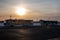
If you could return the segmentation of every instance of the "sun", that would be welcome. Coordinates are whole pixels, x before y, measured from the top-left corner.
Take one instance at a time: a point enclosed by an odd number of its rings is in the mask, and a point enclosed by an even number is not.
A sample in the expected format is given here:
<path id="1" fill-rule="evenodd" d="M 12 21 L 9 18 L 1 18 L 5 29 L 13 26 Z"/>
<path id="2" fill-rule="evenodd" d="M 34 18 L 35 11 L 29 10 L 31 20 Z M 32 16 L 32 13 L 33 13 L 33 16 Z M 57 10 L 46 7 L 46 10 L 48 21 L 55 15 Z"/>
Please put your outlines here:
<path id="1" fill-rule="evenodd" d="M 22 16 L 26 14 L 26 9 L 22 7 L 18 8 L 17 7 L 16 12 L 17 14 Z"/>

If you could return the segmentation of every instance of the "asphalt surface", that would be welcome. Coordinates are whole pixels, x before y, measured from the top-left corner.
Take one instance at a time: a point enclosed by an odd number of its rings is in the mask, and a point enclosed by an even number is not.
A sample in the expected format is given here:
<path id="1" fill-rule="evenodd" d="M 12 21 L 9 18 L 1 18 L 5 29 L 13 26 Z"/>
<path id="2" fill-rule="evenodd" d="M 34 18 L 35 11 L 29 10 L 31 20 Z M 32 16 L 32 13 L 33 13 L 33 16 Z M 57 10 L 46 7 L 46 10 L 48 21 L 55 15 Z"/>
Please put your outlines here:
<path id="1" fill-rule="evenodd" d="M 0 40 L 47 40 L 51 38 L 55 38 L 60 37 L 60 29 L 42 29 L 38 27 L 34 28 L 10 28 L 4 29 L 0 29 Z"/>
<path id="2" fill-rule="evenodd" d="M 43 33 L 40 29 L 41 28 L 30 28 L 24 29 L 20 28 L 22 29 L 0 29 L 0 40 L 46 40 L 44 36 L 43 35 L 42 37 Z"/>

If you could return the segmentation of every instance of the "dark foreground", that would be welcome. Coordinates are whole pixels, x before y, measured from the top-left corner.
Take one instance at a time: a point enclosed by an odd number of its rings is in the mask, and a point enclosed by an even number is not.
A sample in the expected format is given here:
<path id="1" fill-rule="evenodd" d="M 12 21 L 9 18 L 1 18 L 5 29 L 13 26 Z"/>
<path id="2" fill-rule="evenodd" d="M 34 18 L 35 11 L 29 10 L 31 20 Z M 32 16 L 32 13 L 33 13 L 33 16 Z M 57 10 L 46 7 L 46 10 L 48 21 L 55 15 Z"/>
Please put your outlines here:
<path id="1" fill-rule="evenodd" d="M 43 29 L 39 27 L 36 27 L 32 28 L 10 28 L 4 29 L 0 29 L 0 40 L 47 40 L 52 38 L 56 38 L 60 37 L 60 29 Z"/>
<path id="2" fill-rule="evenodd" d="M 32 29 L 34 28 L 29 28 L 27 29 L 1 29 L 0 32 L 0 40 L 42 40 L 43 39 L 41 35 L 40 37 L 39 34 L 43 35 L 42 34 L 37 32 L 39 32 L 39 29 L 36 28 Z"/>

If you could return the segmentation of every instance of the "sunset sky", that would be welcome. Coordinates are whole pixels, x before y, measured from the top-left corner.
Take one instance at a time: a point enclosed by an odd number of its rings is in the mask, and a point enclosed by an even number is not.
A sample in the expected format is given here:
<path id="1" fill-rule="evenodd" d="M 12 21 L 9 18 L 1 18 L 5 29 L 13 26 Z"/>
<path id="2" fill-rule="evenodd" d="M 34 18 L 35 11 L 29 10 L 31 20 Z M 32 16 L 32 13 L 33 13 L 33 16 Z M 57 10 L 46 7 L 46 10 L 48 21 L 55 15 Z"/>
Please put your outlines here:
<path id="1" fill-rule="evenodd" d="M 11 14 L 12 18 L 17 18 L 17 19 L 21 18 L 26 19 L 32 19 L 37 20 L 41 19 L 45 19 L 49 20 L 47 19 L 54 20 L 59 20 L 60 22 L 60 0 L 0 0 L 0 20 L 9 18 L 9 17 Z M 16 8 L 21 7 L 21 6 L 25 8 L 27 11 L 25 15 L 21 16 L 17 15 L 16 10 Z"/>

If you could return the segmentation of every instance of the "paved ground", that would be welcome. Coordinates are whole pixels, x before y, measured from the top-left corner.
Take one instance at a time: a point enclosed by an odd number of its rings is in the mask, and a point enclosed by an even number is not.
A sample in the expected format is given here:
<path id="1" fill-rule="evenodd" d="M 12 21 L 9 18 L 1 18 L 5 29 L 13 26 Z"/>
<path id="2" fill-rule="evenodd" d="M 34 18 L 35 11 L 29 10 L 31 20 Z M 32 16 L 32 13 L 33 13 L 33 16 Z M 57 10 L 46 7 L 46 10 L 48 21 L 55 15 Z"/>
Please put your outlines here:
<path id="1" fill-rule="evenodd" d="M 25 28 L 21 29 L 23 28 L 19 29 L 20 28 L 16 29 L 10 29 L 12 28 L 8 29 L 0 29 L 0 40 L 43 40 L 45 38 L 42 36 L 43 32 L 39 29 L 41 28 L 26 28 L 28 29 Z M 39 33 L 40 32 L 42 33 Z M 42 37 L 43 37 L 43 38 L 42 39 Z"/>
<path id="2" fill-rule="evenodd" d="M 59 35 L 60 37 L 59 33 L 60 35 L 60 31 L 53 29 L 50 30 L 38 28 L 19 28 L 15 29 L 14 27 L 14 29 L 12 28 L 8 29 L 10 28 L 6 29 L 0 29 L 0 40 L 48 40 L 48 38 L 58 37 L 57 36 Z"/>

